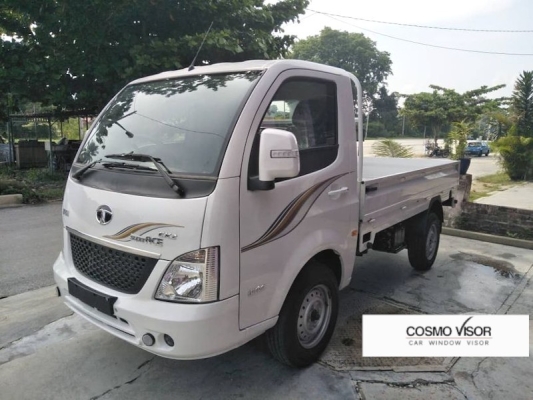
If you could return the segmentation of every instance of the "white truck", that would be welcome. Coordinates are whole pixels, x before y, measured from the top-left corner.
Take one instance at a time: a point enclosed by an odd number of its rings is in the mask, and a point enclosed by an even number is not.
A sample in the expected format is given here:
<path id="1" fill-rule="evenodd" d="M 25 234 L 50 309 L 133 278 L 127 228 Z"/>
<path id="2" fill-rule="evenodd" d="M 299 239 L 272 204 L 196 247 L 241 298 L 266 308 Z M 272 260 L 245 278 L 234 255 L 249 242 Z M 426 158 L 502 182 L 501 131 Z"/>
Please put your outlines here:
<path id="1" fill-rule="evenodd" d="M 167 72 L 134 81 L 117 94 L 99 115 L 86 135 L 70 172 L 63 203 L 64 247 L 54 265 L 55 280 L 66 305 L 86 319 L 114 335 L 155 354 L 174 359 L 197 359 L 224 353 L 263 334 L 275 359 L 298 368 L 314 362 L 327 345 L 336 324 L 339 291 L 350 283 L 356 257 L 372 249 L 395 254 L 406 247 L 411 265 L 418 270 L 429 270 L 437 255 L 444 205 L 453 205 L 459 175 L 456 161 L 363 157 L 362 94 L 358 79 L 344 70 L 296 59 L 219 64 Z"/>

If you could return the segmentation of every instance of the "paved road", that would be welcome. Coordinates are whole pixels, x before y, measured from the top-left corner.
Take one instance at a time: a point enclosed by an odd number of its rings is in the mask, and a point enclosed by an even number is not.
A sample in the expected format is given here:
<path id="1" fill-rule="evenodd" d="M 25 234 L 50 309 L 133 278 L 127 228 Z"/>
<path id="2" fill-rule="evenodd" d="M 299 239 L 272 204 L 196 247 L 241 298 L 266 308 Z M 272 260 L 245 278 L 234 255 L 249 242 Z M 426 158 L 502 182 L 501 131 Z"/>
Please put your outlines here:
<path id="1" fill-rule="evenodd" d="M 35 206 L 27 206 L 16 208 L 6 208 L 0 209 L 0 298 L 24 292 L 53 284 L 52 266 L 62 246 L 61 202 L 56 202 L 48 204 Z"/>

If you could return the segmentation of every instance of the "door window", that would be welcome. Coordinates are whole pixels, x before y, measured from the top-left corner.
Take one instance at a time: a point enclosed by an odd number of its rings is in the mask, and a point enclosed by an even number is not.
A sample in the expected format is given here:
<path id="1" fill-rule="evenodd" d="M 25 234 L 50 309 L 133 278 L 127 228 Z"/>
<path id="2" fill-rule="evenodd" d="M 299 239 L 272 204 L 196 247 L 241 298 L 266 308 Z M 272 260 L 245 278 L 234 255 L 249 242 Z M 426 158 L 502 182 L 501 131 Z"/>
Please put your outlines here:
<path id="1" fill-rule="evenodd" d="M 337 158 L 338 148 L 337 115 L 336 83 L 327 81 L 306 79 L 290 79 L 283 83 L 274 96 L 260 125 L 260 131 L 267 128 L 283 129 L 293 133 L 297 140 L 300 153 L 300 176 L 322 169 L 331 164 Z M 253 154 L 258 152 L 258 148 L 252 150 L 252 155 L 249 172 L 254 173 L 256 169 L 253 164 L 257 164 Z M 256 140 L 257 145 L 260 140 Z"/>

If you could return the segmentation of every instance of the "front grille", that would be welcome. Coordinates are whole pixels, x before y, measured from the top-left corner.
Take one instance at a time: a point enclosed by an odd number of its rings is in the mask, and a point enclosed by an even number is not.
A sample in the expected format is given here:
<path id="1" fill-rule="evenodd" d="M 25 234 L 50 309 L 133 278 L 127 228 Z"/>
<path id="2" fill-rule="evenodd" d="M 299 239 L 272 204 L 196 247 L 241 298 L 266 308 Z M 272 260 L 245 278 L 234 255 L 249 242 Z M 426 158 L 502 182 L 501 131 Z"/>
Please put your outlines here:
<path id="1" fill-rule="evenodd" d="M 138 293 L 145 283 L 157 262 L 157 259 L 145 257 L 113 249 L 81 238 L 71 233 L 70 236 L 71 250 L 74 266 L 81 273 L 87 277 L 105 286 L 125 293 L 132 294 Z"/>

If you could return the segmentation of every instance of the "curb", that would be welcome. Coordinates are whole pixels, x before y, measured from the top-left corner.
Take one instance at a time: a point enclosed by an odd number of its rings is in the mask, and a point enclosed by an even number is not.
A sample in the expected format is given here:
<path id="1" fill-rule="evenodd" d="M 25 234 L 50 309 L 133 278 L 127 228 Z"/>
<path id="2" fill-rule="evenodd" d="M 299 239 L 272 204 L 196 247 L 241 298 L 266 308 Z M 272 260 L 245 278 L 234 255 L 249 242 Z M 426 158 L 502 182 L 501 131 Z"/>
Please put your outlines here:
<path id="1" fill-rule="evenodd" d="M 482 233 L 470 231 L 466 231 L 453 228 L 442 227 L 442 234 L 476 240 L 492 243 L 516 247 L 526 249 L 533 250 L 533 241 L 493 235 Z"/>
<path id="2" fill-rule="evenodd" d="M 21 206 L 22 204 L 23 198 L 22 194 L 12 194 L 8 195 L 0 195 L 0 208 L 6 207 Z"/>

